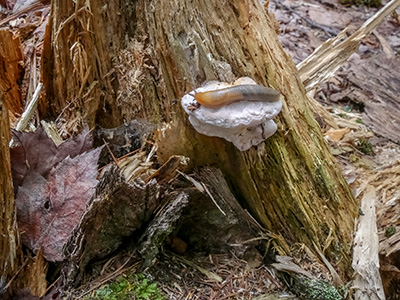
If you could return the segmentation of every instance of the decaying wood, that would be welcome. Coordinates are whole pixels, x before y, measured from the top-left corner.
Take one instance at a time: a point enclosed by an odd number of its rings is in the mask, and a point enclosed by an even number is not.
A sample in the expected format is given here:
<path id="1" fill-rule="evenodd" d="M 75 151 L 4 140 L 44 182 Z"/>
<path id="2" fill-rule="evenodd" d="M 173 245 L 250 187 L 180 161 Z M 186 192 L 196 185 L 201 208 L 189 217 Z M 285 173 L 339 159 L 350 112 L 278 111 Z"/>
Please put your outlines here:
<path id="1" fill-rule="evenodd" d="M 40 297 L 44 296 L 47 291 L 48 284 L 46 278 L 49 263 L 44 258 L 41 250 L 39 250 L 34 258 L 27 258 L 27 262 L 21 270 L 18 276 L 18 289 L 20 290 L 27 289 L 32 295 Z"/>
<path id="2" fill-rule="evenodd" d="M 22 113 L 23 106 L 23 102 L 18 84 L 21 77 L 21 73 L 23 66 L 22 64 L 23 60 L 23 53 L 19 36 L 15 36 L 9 29 L 0 29 L 0 92 L 5 94 L 3 101 L 6 103 L 8 108 L 13 115 L 18 115 Z"/>
<path id="3" fill-rule="evenodd" d="M 307 91 L 328 80 L 347 60 L 358 48 L 363 38 L 369 34 L 389 15 L 400 5 L 400 0 L 391 0 L 388 4 L 369 19 L 354 33 L 348 38 L 346 34 L 347 28 L 341 32 L 335 37 L 326 41 L 319 47 L 307 58 L 297 65 L 299 71 L 300 77 L 304 84 Z"/>
<path id="4" fill-rule="evenodd" d="M 196 187 L 197 191 L 191 187 L 182 188 L 177 192 L 173 192 L 165 197 L 161 208 L 156 214 L 139 241 L 139 252 L 145 260 L 142 267 L 147 267 L 154 263 L 161 246 L 166 242 L 166 246 L 174 251 L 183 254 L 188 247 L 191 251 L 201 251 L 227 253 L 233 252 L 237 256 L 246 260 L 249 266 L 257 267 L 262 263 L 263 257 L 255 248 L 260 242 L 258 231 L 255 227 L 254 222 L 243 209 L 230 191 L 222 173 L 219 169 L 207 167 L 196 171 L 195 179 L 179 172 Z M 179 178 L 172 185 L 179 184 Z M 166 182 L 163 178 L 159 182 Z"/>
<path id="5" fill-rule="evenodd" d="M 196 171 L 195 179 L 179 172 L 196 187 L 198 191 L 191 188 L 185 188 L 166 196 L 162 207 L 148 226 L 139 243 L 139 251 L 145 260 L 144 266 L 146 267 L 152 264 L 161 246 L 169 234 L 173 235 L 168 243 L 173 250 L 178 251 L 179 245 L 173 245 L 175 236 L 182 238 L 184 243 L 192 250 L 212 252 L 233 252 L 240 258 L 252 255 L 256 255 L 254 249 L 258 242 L 258 233 L 252 221 L 230 191 L 222 173 L 219 169 L 207 167 Z M 158 182 L 166 182 L 162 176 Z M 262 263 L 261 257 L 258 263 Z"/>
<path id="6" fill-rule="evenodd" d="M 139 252 L 144 260 L 143 267 L 146 268 L 152 265 L 161 247 L 166 239 L 176 228 L 183 212 L 189 203 L 189 194 L 182 192 L 177 194 L 169 196 L 170 200 L 163 206 L 149 225 L 139 241 Z"/>
<path id="7" fill-rule="evenodd" d="M 71 131 L 78 130 L 87 121 L 91 127 L 95 122 L 100 126 L 107 128 L 116 127 L 122 124 L 123 117 L 120 112 L 120 108 L 114 105 L 117 97 L 116 91 L 117 85 L 113 71 L 112 59 L 117 55 L 117 51 L 126 45 L 126 32 L 120 32 L 112 28 L 118 24 L 123 24 L 129 27 L 128 20 L 132 20 L 134 16 L 125 14 L 132 14 L 132 9 L 119 8 L 117 2 L 107 2 L 101 3 L 97 1 L 79 2 L 66 5 L 63 1 L 51 1 L 51 13 L 44 41 L 42 58 L 43 62 L 42 74 L 43 82 L 51 106 L 48 111 L 41 111 L 42 116 L 52 114 L 56 116 L 62 112 L 61 120 L 68 119 L 67 129 Z M 106 22 L 111 22 L 110 31 L 102 27 Z M 75 112 L 83 107 L 86 112 L 81 114 Z M 120 14 L 119 9 L 123 9 L 125 13 Z"/>
<path id="8" fill-rule="evenodd" d="M 400 220 L 400 208 L 399 204 L 400 200 L 400 191 L 397 191 L 392 197 L 388 198 L 387 202 L 381 205 L 377 208 L 377 212 L 380 228 L 386 229 L 380 233 L 380 254 L 385 257 L 383 260 L 387 260 L 388 257 L 393 256 L 393 260 L 396 261 L 396 256 L 400 251 L 400 228 L 399 224 Z M 381 183 L 377 187 L 381 193 L 387 194 L 391 195 L 389 191 L 393 189 L 393 181 L 385 178 L 397 178 L 394 180 L 398 187 L 400 176 L 400 165 L 397 164 L 385 170 L 383 170 L 379 177 L 386 179 L 385 182 L 379 182 L 378 176 L 371 177 L 371 182 L 376 183 Z M 392 232 L 389 231 L 391 227 Z"/>
<path id="9" fill-rule="evenodd" d="M 11 167 L 9 146 L 10 136 L 10 127 L 9 122 L 8 109 L 4 101 L 4 94 L 0 93 L 0 160 L 2 163 L 2 169 L 0 173 L 0 205 L 1 209 L 0 220 L 0 297 L 4 290 L 3 290 L 19 268 L 21 256 L 19 238 L 16 226 L 16 210 L 14 200 L 14 195 L 11 172 Z"/>
<path id="10" fill-rule="evenodd" d="M 160 183 L 167 182 L 168 182 L 177 176 L 178 176 L 177 170 L 184 168 L 188 164 L 187 160 L 188 160 L 186 157 L 173 155 L 169 158 L 154 174 L 150 176 L 147 180 L 148 181 L 154 178 Z"/>
<path id="11" fill-rule="evenodd" d="M 80 283 L 86 267 L 89 262 L 95 259 L 100 259 L 118 249 L 126 237 L 131 236 L 149 222 L 154 211 L 161 201 L 160 187 L 154 180 L 144 185 L 137 182 L 131 184 L 127 183 L 117 167 L 110 167 L 101 180 L 97 187 L 96 192 L 79 224 L 75 229 L 73 234 L 65 249 L 67 260 L 64 270 L 65 282 L 67 287 L 71 287 L 76 286 Z"/>
<path id="12" fill-rule="evenodd" d="M 346 75 L 348 83 L 340 92 L 332 94 L 330 98 L 333 101 L 349 101 L 363 108 L 364 112 L 362 116 L 363 124 L 372 129 L 377 136 L 381 136 L 387 138 L 396 143 L 400 143 L 400 125 L 398 121 L 398 112 L 400 109 L 400 96 L 399 98 L 400 84 L 398 78 L 400 78 L 400 58 L 395 57 L 390 59 L 386 58 L 381 54 L 370 57 L 368 61 L 362 62 L 357 56 L 350 60 L 350 67 Z"/>
<path id="13" fill-rule="evenodd" d="M 43 120 L 40 122 L 47 135 L 54 143 L 57 147 L 63 142 L 63 140 L 59 135 L 55 125 L 53 122 L 47 123 L 47 122 Z"/>
<path id="14" fill-rule="evenodd" d="M 377 230 L 375 208 L 376 195 L 375 194 L 375 189 L 369 188 L 365 193 L 361 201 L 361 209 L 363 213 L 360 217 L 358 228 L 354 239 L 353 260 L 352 267 L 356 273 L 354 281 L 355 293 L 355 299 L 360 300 L 386 300 L 379 271 L 379 240 Z"/>
<path id="15" fill-rule="evenodd" d="M 167 242 L 166 246 L 176 251 L 185 251 L 187 244 L 193 250 L 220 251 L 233 252 L 240 257 L 250 257 L 259 265 L 262 261 L 262 257 L 254 248 L 258 244 L 257 233 L 251 220 L 231 193 L 221 171 L 215 168 L 205 168 L 196 172 L 196 178 L 202 182 L 191 178 L 197 190 L 177 179 L 163 177 L 164 171 L 156 172 L 156 176 L 145 184 L 139 184 L 136 179 L 129 184 L 121 174 L 122 170 L 117 167 L 111 167 L 106 171 L 99 185 L 95 196 L 74 233 L 66 248 L 67 262 L 63 269 L 68 298 L 78 291 L 71 288 L 79 284 L 87 264 L 111 254 L 119 247 L 124 239 L 129 235 L 129 242 L 125 244 L 130 253 L 138 252 L 143 260 L 141 268 L 147 268 L 153 264 L 161 247 Z M 168 168 L 172 171 L 176 171 L 177 165 L 173 163 L 161 166 L 160 171 Z M 175 185 L 181 186 L 180 190 L 167 193 Z M 181 161 L 180 157 L 172 157 L 170 161 Z M 181 241 L 179 246 L 176 241 Z"/>
<path id="16" fill-rule="evenodd" d="M 370 171 L 364 169 L 356 171 L 352 169 L 351 174 L 357 174 L 357 180 L 360 184 L 356 185 L 358 196 L 361 200 L 363 195 L 367 195 L 368 190 L 372 187 L 376 192 L 375 202 L 376 212 L 376 218 L 379 240 L 379 257 L 380 273 L 386 297 L 390 299 L 391 295 L 400 295 L 400 269 L 398 268 L 400 245 L 400 191 L 398 187 L 400 184 L 400 164 L 398 160 L 398 151 L 394 151 L 390 147 L 384 155 L 380 154 L 381 158 L 385 157 L 378 168 L 376 165 L 374 170 Z M 359 217 L 369 221 L 368 217 L 365 215 Z M 370 256 L 369 250 L 366 250 L 366 257 Z M 371 265 L 373 261 L 371 257 Z"/>
<path id="17" fill-rule="evenodd" d="M 197 250 L 210 252 L 221 251 L 233 251 L 238 257 L 243 257 L 246 251 L 257 243 L 249 242 L 252 238 L 259 237 L 259 231 L 253 220 L 249 216 L 241 206 L 238 201 L 232 193 L 227 183 L 221 170 L 213 167 L 204 167 L 196 171 L 194 178 L 189 178 L 185 176 L 203 195 L 199 200 L 192 196 L 190 200 L 190 204 L 191 208 L 184 217 L 182 228 L 180 232 L 180 236 Z M 218 230 L 212 230 L 212 228 L 218 228 Z"/>
<path id="18" fill-rule="evenodd" d="M 320 250 L 325 249 L 325 255 L 338 270 L 340 275 L 350 275 L 350 246 L 354 219 L 358 212 L 356 203 L 324 140 L 319 127 L 312 115 L 305 92 L 293 61 L 285 53 L 279 43 L 275 31 L 275 21 L 256 0 L 233 0 L 223 4 L 200 0 L 190 1 L 140 1 L 119 7 L 117 2 L 102 1 L 70 2 L 55 0 L 52 4 L 52 13 L 44 44 L 43 82 L 54 114 L 62 113 L 69 121 L 66 129 L 72 131 L 85 120 L 91 125 L 98 124 L 107 127 L 113 127 L 135 118 L 143 118 L 161 127 L 157 140 L 159 162 L 164 163 L 173 155 L 182 155 L 190 158 L 190 167 L 213 165 L 221 169 L 233 192 L 263 226 L 281 237 L 275 241 L 277 249 L 287 249 L 287 245 L 300 241 L 312 246 L 313 241 Z M 240 152 L 231 144 L 222 139 L 208 137 L 197 133 L 190 125 L 177 100 L 187 92 L 211 80 L 231 81 L 240 76 L 249 76 L 258 83 L 279 90 L 284 98 L 283 109 L 277 119 L 278 132 L 266 142 L 245 152 Z M 121 65 L 134 69 L 136 82 L 131 82 L 129 90 L 118 84 L 124 81 Z M 329 243 L 325 245 L 326 238 L 331 231 Z M 137 95 L 130 99 L 127 94 Z"/>

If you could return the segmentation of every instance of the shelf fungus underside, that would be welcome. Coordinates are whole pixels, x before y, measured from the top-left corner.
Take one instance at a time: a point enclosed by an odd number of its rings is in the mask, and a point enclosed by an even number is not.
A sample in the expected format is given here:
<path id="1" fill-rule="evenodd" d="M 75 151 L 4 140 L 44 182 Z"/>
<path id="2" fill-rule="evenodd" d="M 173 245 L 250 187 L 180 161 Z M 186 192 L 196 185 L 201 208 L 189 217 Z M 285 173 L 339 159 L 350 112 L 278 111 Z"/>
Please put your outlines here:
<path id="1" fill-rule="evenodd" d="M 233 143 L 239 150 L 244 151 L 252 147 L 257 145 L 274 134 L 277 129 L 276 123 L 272 120 L 280 111 L 282 107 L 282 103 L 279 99 L 279 95 L 277 91 L 266 88 L 263 96 L 263 90 L 250 78 L 241 78 L 232 85 L 220 82 L 211 82 L 185 95 L 182 99 L 181 103 L 185 111 L 189 116 L 189 121 L 197 132 L 209 136 L 214 136 L 226 139 L 228 141 Z M 242 89 L 236 87 L 243 85 L 243 96 L 239 101 L 236 93 L 234 102 L 229 103 L 219 108 L 214 108 L 206 107 L 196 101 L 196 94 L 211 91 L 221 90 L 218 95 L 231 92 L 229 87 L 235 87 L 235 92 Z M 256 91 L 260 94 L 260 99 L 254 99 L 254 94 L 250 85 L 257 87 Z M 271 97 L 271 92 L 276 94 Z M 230 98 L 229 93 L 226 98 Z"/>

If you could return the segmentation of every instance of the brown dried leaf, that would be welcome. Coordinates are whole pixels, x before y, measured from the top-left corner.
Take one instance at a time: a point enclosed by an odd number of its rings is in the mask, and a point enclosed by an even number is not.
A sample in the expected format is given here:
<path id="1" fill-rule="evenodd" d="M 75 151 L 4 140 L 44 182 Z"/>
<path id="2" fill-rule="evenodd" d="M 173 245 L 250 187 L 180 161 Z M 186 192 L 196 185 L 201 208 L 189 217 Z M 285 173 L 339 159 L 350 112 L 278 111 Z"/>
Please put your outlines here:
<path id="1" fill-rule="evenodd" d="M 46 178 L 52 168 L 53 168 L 61 161 L 68 156 L 72 158 L 79 154 L 92 149 L 92 139 L 87 126 L 79 135 L 74 138 L 68 139 L 57 148 L 51 139 L 46 134 L 43 128 L 39 127 L 35 132 L 31 133 L 12 131 L 13 139 L 16 145 L 16 146 L 10 149 L 12 172 L 15 192 L 17 191 L 18 187 L 22 185 L 28 173 L 35 172 Z"/>
<path id="2" fill-rule="evenodd" d="M 19 189 L 16 201 L 19 227 L 22 233 L 23 242 L 35 252 L 43 247 L 43 254 L 46 259 L 50 261 L 60 261 L 64 259 L 62 251 L 64 245 L 70 236 L 73 229 L 78 223 L 85 209 L 87 203 L 93 195 L 97 182 L 96 178 L 97 174 L 97 162 L 102 148 L 98 148 L 94 150 L 80 155 L 73 158 L 68 157 L 61 162 L 54 168 L 50 172 L 47 181 L 42 175 L 35 171 L 29 172 L 25 179 L 23 184 Z"/>
<path id="3" fill-rule="evenodd" d="M 28 289 L 24 289 L 16 292 L 16 296 L 15 294 L 12 299 L 15 300 L 40 300 L 40 298 L 31 294 L 31 293 Z"/>
<path id="4" fill-rule="evenodd" d="M 336 129 L 331 128 L 324 134 L 329 140 L 334 141 L 340 141 L 346 134 L 350 132 L 350 128 Z"/>

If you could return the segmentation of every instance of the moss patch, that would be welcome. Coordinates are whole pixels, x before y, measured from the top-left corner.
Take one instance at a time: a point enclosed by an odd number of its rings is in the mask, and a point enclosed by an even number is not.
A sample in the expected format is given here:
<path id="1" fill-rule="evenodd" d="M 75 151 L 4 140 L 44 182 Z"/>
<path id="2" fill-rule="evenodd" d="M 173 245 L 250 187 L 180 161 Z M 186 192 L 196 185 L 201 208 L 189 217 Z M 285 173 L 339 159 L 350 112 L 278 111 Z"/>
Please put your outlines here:
<path id="1" fill-rule="evenodd" d="M 85 297 L 85 300 L 129 300 L 134 299 L 143 300 L 166 300 L 167 296 L 159 289 L 156 283 L 152 282 L 145 276 L 141 274 L 126 274 L 117 278 L 115 282 L 105 285 L 96 290 L 92 295 Z"/>
<path id="2" fill-rule="evenodd" d="M 309 300 L 340 300 L 343 298 L 336 289 L 330 284 L 322 280 L 305 278 L 301 275 L 295 282 L 295 283 L 292 287 L 293 292 Z"/>

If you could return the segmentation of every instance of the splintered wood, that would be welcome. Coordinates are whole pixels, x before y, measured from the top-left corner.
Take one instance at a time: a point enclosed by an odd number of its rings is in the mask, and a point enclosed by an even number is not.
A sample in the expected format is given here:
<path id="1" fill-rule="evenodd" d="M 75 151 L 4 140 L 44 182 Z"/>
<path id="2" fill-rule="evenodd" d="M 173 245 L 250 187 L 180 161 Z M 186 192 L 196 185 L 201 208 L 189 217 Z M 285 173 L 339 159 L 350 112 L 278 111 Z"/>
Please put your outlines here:
<path id="1" fill-rule="evenodd" d="M 376 222 L 375 205 L 376 194 L 374 188 L 369 188 L 365 194 L 361 201 L 361 214 L 357 232 L 354 240 L 353 259 L 352 266 L 356 273 L 354 285 L 357 288 L 355 294 L 355 299 L 360 300 L 386 300 L 384 293 L 382 282 L 379 272 L 379 241 Z"/>
<path id="2" fill-rule="evenodd" d="M 304 84 L 307 91 L 308 91 L 319 85 L 329 79 L 358 48 L 363 38 L 369 34 L 391 13 L 400 5 L 400 0 L 392 0 L 381 10 L 363 24 L 359 30 L 347 38 L 346 34 L 347 28 L 342 31 L 334 38 L 328 40 L 319 47 L 306 59 L 297 65 L 299 71 L 300 77 Z"/>
<path id="3" fill-rule="evenodd" d="M 23 55 L 19 36 L 15 36 L 9 29 L 0 29 L 0 93 L 5 93 L 4 102 L 6 103 L 9 110 L 12 114 L 17 115 L 22 113 L 23 106 L 23 102 L 18 84 L 21 78 L 21 75 L 23 63 Z"/>
<path id="4" fill-rule="evenodd" d="M 2 267 L 0 271 L 1 284 L 5 284 L 9 281 L 19 267 L 19 238 L 15 226 L 15 219 L 16 215 L 15 211 L 13 187 L 12 183 L 10 154 L 8 148 L 10 137 L 8 111 L 7 107 L 3 101 L 3 94 L 0 92 L 0 160 L 3 166 L 2 170 L 0 173 L 0 205 L 1 209 L 0 220 L 0 264 Z"/>

